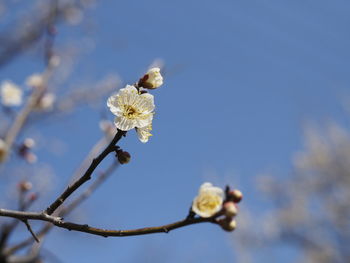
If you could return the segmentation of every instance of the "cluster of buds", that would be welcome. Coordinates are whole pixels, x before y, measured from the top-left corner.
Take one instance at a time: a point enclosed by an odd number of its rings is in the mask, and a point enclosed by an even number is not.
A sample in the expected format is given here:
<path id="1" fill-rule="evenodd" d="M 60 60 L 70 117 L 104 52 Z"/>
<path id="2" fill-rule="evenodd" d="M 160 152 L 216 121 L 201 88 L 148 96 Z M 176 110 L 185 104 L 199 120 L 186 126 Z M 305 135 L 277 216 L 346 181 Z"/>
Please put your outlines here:
<path id="1" fill-rule="evenodd" d="M 29 163 L 34 163 L 37 161 L 37 157 L 32 151 L 32 149 L 35 145 L 35 141 L 31 138 L 26 138 L 23 142 L 19 147 L 18 150 L 18 154 L 25 160 Z"/>
<path id="2" fill-rule="evenodd" d="M 235 217 L 236 217 L 238 213 L 238 209 L 237 204 L 241 201 L 243 196 L 240 190 L 230 190 L 229 186 L 227 186 L 225 192 L 226 198 L 223 204 L 222 211 L 223 218 L 218 219 L 218 223 L 222 228 L 223 229 L 227 231 L 231 231 L 235 230 L 236 226 L 236 222 Z"/>
<path id="3" fill-rule="evenodd" d="M 235 217 L 237 216 L 238 212 L 237 204 L 242 200 L 242 193 L 238 190 L 231 190 L 227 185 L 225 192 L 220 188 L 214 186 L 210 183 L 206 182 L 207 183 L 202 184 L 199 190 L 198 194 L 193 201 L 191 209 L 191 212 L 203 218 L 214 218 L 219 225 L 226 231 L 232 231 L 236 228 L 236 224 Z"/>

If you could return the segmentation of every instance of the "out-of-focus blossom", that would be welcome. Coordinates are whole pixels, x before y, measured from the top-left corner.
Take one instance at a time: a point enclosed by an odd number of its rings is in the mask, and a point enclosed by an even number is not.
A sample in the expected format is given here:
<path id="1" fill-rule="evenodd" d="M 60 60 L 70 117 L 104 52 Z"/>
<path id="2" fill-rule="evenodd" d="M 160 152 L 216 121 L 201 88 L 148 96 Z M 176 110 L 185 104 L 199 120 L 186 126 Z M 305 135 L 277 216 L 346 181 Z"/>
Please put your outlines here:
<path id="1" fill-rule="evenodd" d="M 37 157 L 31 150 L 35 145 L 35 141 L 31 138 L 26 138 L 21 145 L 18 150 L 19 155 L 26 161 L 31 164 L 36 162 L 37 161 Z"/>
<path id="2" fill-rule="evenodd" d="M 108 120 L 102 120 L 99 122 L 99 126 L 100 128 L 108 137 L 113 138 L 116 133 L 116 129 L 112 122 Z"/>
<path id="3" fill-rule="evenodd" d="M 140 79 L 139 84 L 141 86 L 148 89 L 155 89 L 159 87 L 163 84 L 163 78 L 160 72 L 160 68 L 155 67 L 148 70 L 148 72 Z"/>
<path id="4" fill-rule="evenodd" d="M 51 55 L 49 62 L 50 66 L 54 67 L 58 67 L 59 66 L 61 62 L 61 58 L 57 55 L 53 55 L 52 57 Z"/>
<path id="5" fill-rule="evenodd" d="M 0 139 L 0 163 L 5 160 L 8 150 L 8 148 L 6 142 L 2 139 Z"/>
<path id="6" fill-rule="evenodd" d="M 199 190 L 198 194 L 193 201 L 192 207 L 192 211 L 194 212 L 201 217 L 206 218 L 213 216 L 217 213 L 222 209 L 222 207 L 224 196 L 224 192 L 221 188 L 217 187 L 215 187 L 210 183 L 207 182 L 202 184 Z"/>
<path id="7" fill-rule="evenodd" d="M 37 158 L 36 154 L 32 153 L 34 152 L 29 152 L 29 150 L 24 156 L 24 158 L 28 163 L 33 164 L 37 162 Z"/>
<path id="8" fill-rule="evenodd" d="M 52 110 L 54 103 L 56 99 L 56 96 L 52 93 L 45 93 L 39 101 L 37 107 L 40 110 L 47 111 Z"/>
<path id="9" fill-rule="evenodd" d="M 108 98 L 107 105 L 110 109 L 112 113 L 116 115 L 115 121 L 114 122 L 117 128 L 123 131 L 127 131 L 136 128 L 143 128 L 151 124 L 153 117 L 155 105 L 154 104 L 154 98 L 152 94 L 146 93 L 141 94 L 134 86 L 128 85 L 124 88 L 120 89 L 118 93 Z"/>
<path id="10" fill-rule="evenodd" d="M 10 81 L 6 80 L 7 81 L 3 81 L 1 85 L 1 101 L 4 106 L 17 106 L 21 105 L 22 101 L 22 90 L 17 85 Z"/>
<path id="11" fill-rule="evenodd" d="M 26 138 L 23 143 L 24 146 L 29 149 L 34 147 L 35 146 L 35 142 L 34 139 L 30 138 Z"/>
<path id="12" fill-rule="evenodd" d="M 138 128 L 137 131 L 138 137 L 140 141 L 144 143 L 148 142 L 150 136 L 151 136 L 153 135 L 149 132 L 152 130 L 152 124 L 150 124 L 147 126 L 142 128 Z"/>
<path id="13" fill-rule="evenodd" d="M 65 12 L 64 15 L 67 22 L 72 25 L 77 25 L 81 23 L 83 19 L 84 15 L 81 9 L 74 7 L 70 7 L 72 8 L 68 8 Z"/>
<path id="14" fill-rule="evenodd" d="M 30 87 L 34 87 L 34 88 L 43 86 L 44 82 L 44 80 L 42 74 L 36 73 L 31 75 L 26 79 L 25 84 Z"/>

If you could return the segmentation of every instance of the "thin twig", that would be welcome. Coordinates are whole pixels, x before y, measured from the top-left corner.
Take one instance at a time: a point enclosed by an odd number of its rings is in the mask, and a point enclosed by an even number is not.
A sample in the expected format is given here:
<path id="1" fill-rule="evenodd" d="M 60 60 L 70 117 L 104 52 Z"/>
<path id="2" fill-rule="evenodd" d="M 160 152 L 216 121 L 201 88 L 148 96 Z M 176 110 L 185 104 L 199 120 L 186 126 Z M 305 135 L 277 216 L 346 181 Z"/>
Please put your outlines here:
<path id="1" fill-rule="evenodd" d="M 28 230 L 31 234 L 33 237 L 35 241 L 39 243 L 39 239 L 37 238 L 30 225 L 28 221 L 29 220 L 22 220 L 26 226 Z"/>
<path id="2" fill-rule="evenodd" d="M 7 224 L 7 223 L 2 226 L 0 238 L 0 251 L 5 247 L 7 242 L 14 230 L 16 228 L 20 221 L 14 219 L 13 221 Z M 34 201 L 34 199 L 29 199 L 27 202 L 23 201 L 21 201 L 19 205 L 20 205 L 19 209 L 20 211 L 24 211 L 28 209 L 32 204 Z M 20 198 L 23 198 L 21 192 L 20 194 Z"/>
<path id="3" fill-rule="evenodd" d="M 115 146 L 121 138 L 121 137 L 125 135 L 127 133 L 124 131 L 118 130 L 115 136 L 111 142 L 97 158 L 93 159 L 89 167 L 86 171 L 82 177 L 81 177 L 70 186 L 68 186 L 66 190 L 44 211 L 49 215 L 53 214 L 54 211 L 76 190 L 83 184 L 92 178 L 91 177 L 91 176 L 94 171 L 107 155 L 115 150 Z"/>

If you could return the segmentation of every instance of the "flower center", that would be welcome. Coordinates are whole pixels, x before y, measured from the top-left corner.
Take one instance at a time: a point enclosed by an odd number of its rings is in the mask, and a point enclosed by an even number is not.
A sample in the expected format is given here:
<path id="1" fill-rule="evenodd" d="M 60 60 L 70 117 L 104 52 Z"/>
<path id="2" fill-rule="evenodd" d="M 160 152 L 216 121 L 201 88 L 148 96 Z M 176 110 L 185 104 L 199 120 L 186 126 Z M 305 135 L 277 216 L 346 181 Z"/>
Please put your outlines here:
<path id="1" fill-rule="evenodd" d="M 140 115 L 140 114 L 134 107 L 129 105 L 125 105 L 124 107 L 123 116 L 129 119 L 135 119 L 139 117 Z"/>
<path id="2" fill-rule="evenodd" d="M 213 195 L 204 195 L 202 196 L 201 197 L 199 201 L 198 199 L 198 207 L 200 211 L 212 211 L 216 209 L 217 209 L 218 205 L 219 207 L 221 203 L 221 199 L 219 196 Z"/>

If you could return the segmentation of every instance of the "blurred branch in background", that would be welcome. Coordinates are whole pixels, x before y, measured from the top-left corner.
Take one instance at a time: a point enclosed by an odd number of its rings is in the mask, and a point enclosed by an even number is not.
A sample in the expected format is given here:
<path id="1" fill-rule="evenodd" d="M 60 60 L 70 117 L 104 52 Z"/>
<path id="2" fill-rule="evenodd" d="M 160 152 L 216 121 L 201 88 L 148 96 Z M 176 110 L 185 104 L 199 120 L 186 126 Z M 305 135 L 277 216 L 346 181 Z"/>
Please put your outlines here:
<path id="1" fill-rule="evenodd" d="M 297 250 L 295 262 L 327 263 L 349 263 L 350 255 L 349 245 L 350 241 L 350 136 L 349 131 L 334 123 L 329 123 L 324 130 L 310 126 L 306 129 L 305 149 L 294 156 L 294 169 L 289 177 L 279 180 L 271 176 L 259 176 L 258 186 L 265 194 L 265 199 L 274 204 L 259 221 L 263 228 L 259 233 L 252 231 L 253 218 L 261 218 L 251 214 L 244 219 L 243 213 L 241 219 L 246 221 L 246 227 L 240 231 L 239 246 L 247 252 L 254 248 L 271 249 L 277 249 L 283 245 Z"/>
<path id="2" fill-rule="evenodd" d="M 39 1 L 35 2 L 36 5 L 34 9 L 29 11 L 28 15 L 23 18 L 23 16 L 15 25 L 11 25 L 4 32 L 0 32 L 0 68 L 9 63 L 16 57 L 20 55 L 24 51 L 31 47 L 47 33 L 53 33 L 54 27 L 50 27 L 57 22 L 61 21 L 72 8 L 83 8 L 79 1 L 64 1 L 52 0 L 50 1 Z M 51 55 L 45 52 L 44 56 L 49 56 Z"/>

